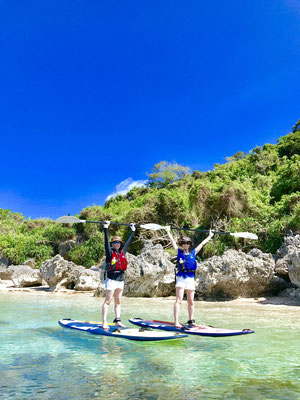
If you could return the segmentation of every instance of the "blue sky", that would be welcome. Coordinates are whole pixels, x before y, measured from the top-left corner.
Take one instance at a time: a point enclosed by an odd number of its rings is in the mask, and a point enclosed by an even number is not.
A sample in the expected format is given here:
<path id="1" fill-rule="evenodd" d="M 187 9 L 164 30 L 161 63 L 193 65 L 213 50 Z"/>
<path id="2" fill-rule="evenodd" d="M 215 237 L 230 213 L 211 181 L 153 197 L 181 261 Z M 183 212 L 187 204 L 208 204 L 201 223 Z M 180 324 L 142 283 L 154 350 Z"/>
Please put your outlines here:
<path id="1" fill-rule="evenodd" d="M 276 142 L 279 137 L 288 133 L 300 116 L 299 98 L 300 88 L 300 2 L 295 0 L 193 1 L 122 1 L 106 2 L 98 0 L 42 0 L 0 0 L 0 129 L 1 135 L 0 208 L 7 208 L 31 218 L 46 217 L 56 218 L 62 215 L 79 213 L 82 208 L 94 204 L 103 205 L 107 197 L 137 182 L 141 184 L 156 163 L 163 160 L 172 161 L 203 171 L 213 169 L 213 164 L 225 162 L 225 158 L 239 151 L 247 152 L 259 145 Z"/>

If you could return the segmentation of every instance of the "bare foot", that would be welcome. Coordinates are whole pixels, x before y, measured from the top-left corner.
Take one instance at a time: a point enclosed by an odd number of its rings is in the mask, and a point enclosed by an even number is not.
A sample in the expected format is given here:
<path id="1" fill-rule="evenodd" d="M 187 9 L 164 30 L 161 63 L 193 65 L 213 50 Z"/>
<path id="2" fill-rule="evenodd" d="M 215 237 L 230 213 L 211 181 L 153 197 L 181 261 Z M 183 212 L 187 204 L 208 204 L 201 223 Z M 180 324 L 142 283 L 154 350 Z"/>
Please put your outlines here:
<path id="1" fill-rule="evenodd" d="M 183 326 L 179 323 L 174 323 L 174 327 L 181 329 L 182 327 Z"/>
<path id="2" fill-rule="evenodd" d="M 106 324 L 102 324 L 102 328 L 105 329 L 109 329 L 109 326 Z"/>

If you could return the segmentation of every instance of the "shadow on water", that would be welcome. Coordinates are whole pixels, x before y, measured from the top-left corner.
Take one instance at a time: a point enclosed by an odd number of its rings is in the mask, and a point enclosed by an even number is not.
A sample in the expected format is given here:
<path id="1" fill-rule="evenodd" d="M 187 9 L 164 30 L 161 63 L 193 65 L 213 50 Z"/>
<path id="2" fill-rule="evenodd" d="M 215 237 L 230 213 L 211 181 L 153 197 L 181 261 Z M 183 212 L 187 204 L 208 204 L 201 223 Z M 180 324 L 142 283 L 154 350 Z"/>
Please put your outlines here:
<path id="1" fill-rule="evenodd" d="M 38 292 L 42 292 L 51 293 L 54 291 L 48 287 L 42 286 L 38 286 L 36 287 L 31 287 L 30 290 L 34 292 L 34 291 Z"/>
<path id="2" fill-rule="evenodd" d="M 108 337 L 100 335 L 97 335 L 86 332 L 66 329 L 59 326 L 51 328 L 47 327 L 43 328 L 28 328 L 30 331 L 32 336 L 36 335 L 41 336 L 41 335 L 64 342 L 66 344 L 70 345 L 74 343 L 80 344 L 90 349 L 91 346 L 96 346 L 101 345 L 105 342 L 106 343 L 110 343 L 110 346 L 123 348 L 129 351 L 131 350 L 131 346 L 146 347 L 148 350 L 152 346 L 157 347 L 179 347 L 186 346 L 186 343 L 189 338 L 184 338 L 176 340 L 148 341 L 142 341 L 130 340 L 122 338 Z"/>
<path id="3" fill-rule="evenodd" d="M 224 399 L 228 399 L 259 400 L 264 400 L 268 399 L 277 400 L 299 400 L 300 396 L 300 390 L 299 386 L 294 382 L 290 380 L 281 380 L 274 378 L 270 377 L 266 379 L 262 378 L 242 380 L 241 382 L 232 382 L 232 386 L 231 389 L 227 390 L 227 397 L 224 397 Z"/>
<path id="4" fill-rule="evenodd" d="M 264 305 L 269 305 L 267 304 L 274 305 L 279 305 L 294 306 L 299 307 L 300 305 L 300 299 L 288 297 L 272 297 L 270 298 L 266 298 L 263 300 L 258 301 L 257 303 Z"/>

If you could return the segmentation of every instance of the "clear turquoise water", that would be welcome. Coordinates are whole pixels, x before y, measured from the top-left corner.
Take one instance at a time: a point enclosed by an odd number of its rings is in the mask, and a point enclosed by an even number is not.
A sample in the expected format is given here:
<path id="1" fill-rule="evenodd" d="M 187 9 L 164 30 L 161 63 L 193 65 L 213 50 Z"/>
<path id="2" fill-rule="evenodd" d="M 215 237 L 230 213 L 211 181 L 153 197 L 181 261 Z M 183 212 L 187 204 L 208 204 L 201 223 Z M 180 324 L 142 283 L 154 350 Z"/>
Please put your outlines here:
<path id="1" fill-rule="evenodd" d="M 95 321 L 99 319 L 102 300 L 85 295 L 28 294 L 10 293 L 0 295 L 0 400 L 13 399 L 180 399 L 264 400 L 269 399 L 300 400 L 300 307 L 277 306 L 256 304 L 249 305 L 232 302 L 224 303 L 214 303 L 196 302 L 196 319 L 224 328 L 253 328 L 257 333 L 240 337 L 218 338 L 191 337 L 176 341 L 144 343 L 106 337 L 97 337 L 84 333 L 63 329 L 57 324 L 57 320 L 65 317 Z M 169 319 L 172 314 L 173 299 L 129 299 L 123 298 L 122 321 L 135 317 Z M 186 304 L 183 304 L 181 312 L 182 320 L 186 320 Z M 109 314 L 112 319 L 112 306 Z"/>

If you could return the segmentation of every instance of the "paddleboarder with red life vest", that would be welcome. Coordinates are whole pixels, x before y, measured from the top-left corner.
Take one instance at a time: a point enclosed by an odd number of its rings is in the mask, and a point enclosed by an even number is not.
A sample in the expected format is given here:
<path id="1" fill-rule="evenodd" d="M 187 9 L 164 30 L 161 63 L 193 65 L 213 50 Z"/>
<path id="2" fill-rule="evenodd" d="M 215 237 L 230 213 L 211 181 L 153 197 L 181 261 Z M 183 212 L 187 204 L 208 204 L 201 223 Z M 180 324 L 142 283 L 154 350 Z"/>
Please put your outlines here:
<path id="1" fill-rule="evenodd" d="M 134 235 L 135 227 L 134 223 L 130 224 L 131 232 L 124 245 L 120 236 L 114 236 L 110 242 L 109 240 L 108 229 L 110 222 L 105 220 L 104 229 L 106 260 L 106 269 L 107 275 L 105 283 L 106 296 L 102 308 L 102 327 L 105 329 L 109 328 L 107 321 L 107 314 L 109 305 L 114 297 L 114 307 L 115 317 L 114 322 L 116 326 L 125 327 L 121 322 L 120 316 L 121 310 L 121 300 L 124 287 L 124 278 L 127 267 L 127 261 L 125 255 Z"/>
<path id="2" fill-rule="evenodd" d="M 166 230 L 171 241 L 173 247 L 177 253 L 177 262 L 176 285 L 176 300 L 174 306 L 174 326 L 181 328 L 182 326 L 178 320 L 180 306 L 182 302 L 185 289 L 187 298 L 189 319 L 187 324 L 191 326 L 197 326 L 194 319 L 194 304 L 195 282 L 195 271 L 197 267 L 197 263 L 195 258 L 198 253 L 213 236 L 214 234 L 210 229 L 209 236 L 200 243 L 197 247 L 192 250 L 190 250 L 193 243 L 189 237 L 183 237 L 180 241 L 180 246 L 183 248 L 178 248 L 177 244 L 170 231 L 170 227 L 166 227 Z"/>

